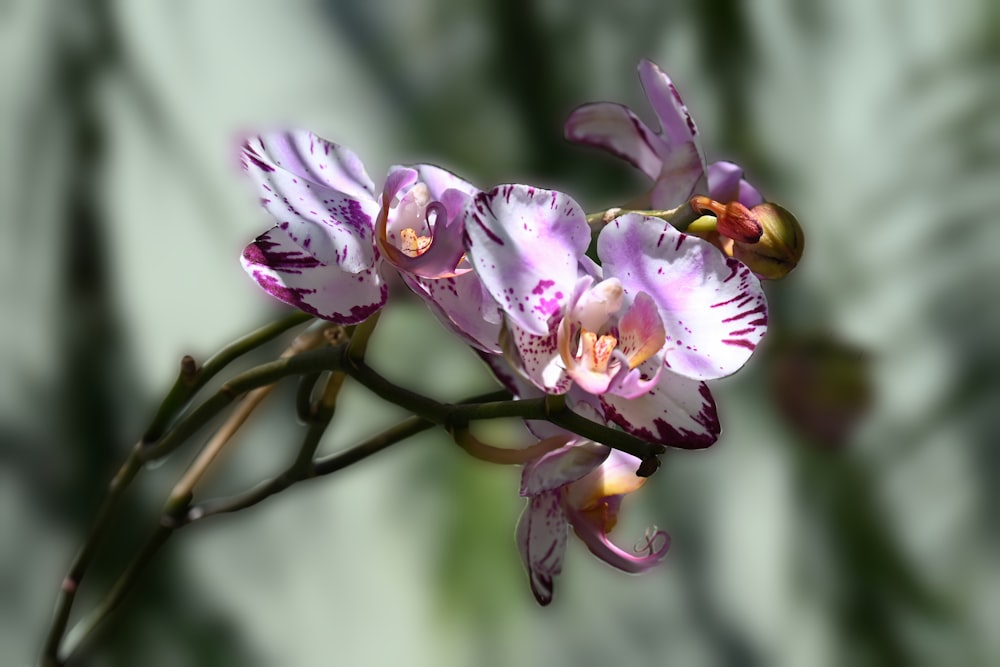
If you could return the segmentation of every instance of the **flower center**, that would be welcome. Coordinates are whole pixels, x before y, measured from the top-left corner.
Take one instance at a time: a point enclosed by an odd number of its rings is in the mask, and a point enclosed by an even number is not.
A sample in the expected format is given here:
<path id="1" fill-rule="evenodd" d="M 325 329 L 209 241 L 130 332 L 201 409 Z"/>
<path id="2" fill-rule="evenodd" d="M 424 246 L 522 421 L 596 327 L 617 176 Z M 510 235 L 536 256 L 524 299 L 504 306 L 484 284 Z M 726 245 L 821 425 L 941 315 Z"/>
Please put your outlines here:
<path id="1" fill-rule="evenodd" d="M 606 372 L 613 352 L 618 343 L 617 338 L 610 334 L 599 335 L 585 329 L 581 332 L 581 341 L 583 356 L 589 363 L 590 370 L 602 373 Z"/>
<path id="2" fill-rule="evenodd" d="M 423 254 L 431 246 L 431 236 L 419 236 L 415 229 L 408 227 L 400 230 L 400 250 L 409 257 L 417 257 Z"/>
<path id="3" fill-rule="evenodd" d="M 420 234 L 429 232 L 427 221 L 427 208 L 431 201 L 431 194 L 427 185 L 419 181 L 401 198 L 397 207 L 392 226 L 399 230 L 399 249 L 409 257 L 417 257 L 424 253 L 430 246 L 432 239 L 430 235 Z"/>

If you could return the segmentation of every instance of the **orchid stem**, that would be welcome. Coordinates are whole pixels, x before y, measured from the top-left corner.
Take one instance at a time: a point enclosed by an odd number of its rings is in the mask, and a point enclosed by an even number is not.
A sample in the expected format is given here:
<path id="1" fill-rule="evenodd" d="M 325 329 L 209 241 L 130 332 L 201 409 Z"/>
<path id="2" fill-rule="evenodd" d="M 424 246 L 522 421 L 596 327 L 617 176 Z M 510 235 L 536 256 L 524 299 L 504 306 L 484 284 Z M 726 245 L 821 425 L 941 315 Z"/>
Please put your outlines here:
<path id="1" fill-rule="evenodd" d="M 665 446 L 648 442 L 624 432 L 586 419 L 570 410 L 563 395 L 523 400 L 502 400 L 510 394 L 497 391 L 467 404 L 442 403 L 394 384 L 363 362 L 366 348 L 377 321 L 375 315 L 354 329 L 350 342 L 312 349 L 321 344 L 326 332 L 321 330 L 304 333 L 279 359 L 248 370 L 227 381 L 208 399 L 179 419 L 167 431 L 160 425 L 146 431 L 156 435 L 155 441 L 144 438 L 138 442 L 112 482 L 95 524 L 65 578 L 45 647 L 44 660 L 51 665 L 65 664 L 59 655 L 75 594 L 124 492 L 144 464 L 171 453 L 241 395 L 251 392 L 242 405 L 211 439 L 170 494 L 161 517 L 161 524 L 115 583 L 103 602 L 80 624 L 66 656 L 72 656 L 115 609 L 149 561 L 177 528 L 215 514 L 231 512 L 250 507 L 302 480 L 335 472 L 435 424 L 455 432 L 465 430 L 470 421 L 499 418 L 544 419 L 583 437 L 626 452 L 644 461 L 637 474 L 646 476 L 654 472 Z M 293 375 L 313 376 L 330 372 L 322 395 L 308 412 L 309 427 L 293 463 L 283 473 L 240 496 L 191 507 L 195 487 L 237 429 L 278 380 Z M 334 414 L 337 393 L 348 375 L 378 396 L 413 413 L 414 417 L 351 449 L 324 459 L 313 459 L 322 436 Z M 469 453 L 521 463 L 546 451 L 554 445 L 546 440 L 526 450 L 501 450 L 466 438 L 464 444 Z M 233 345 L 199 371 L 213 375 L 234 356 Z M 174 407 L 178 410 L 207 378 L 199 374 L 188 388 L 191 393 Z M 277 326 L 256 331 L 258 345 L 263 337 L 277 335 Z M 288 317 L 281 325 L 283 331 L 305 319 Z M 249 341 L 241 349 L 251 349 Z"/>
<path id="2" fill-rule="evenodd" d="M 60 661 L 54 651 L 52 665 L 61 665 L 82 650 L 111 613 L 115 611 L 135 584 L 139 576 L 156 554 L 179 528 L 215 515 L 234 512 L 249 508 L 301 481 L 334 473 L 425 430 L 434 426 L 433 422 L 417 417 L 412 417 L 346 450 L 324 458 L 313 459 L 320 440 L 334 413 L 335 402 L 344 378 L 341 373 L 334 373 L 328 380 L 324 392 L 317 405 L 316 418 L 310 425 L 294 462 L 284 472 L 246 492 L 232 497 L 190 506 L 190 496 L 177 496 L 176 489 L 167 503 L 159 525 L 117 580 L 104 600 L 74 631 L 64 659 Z M 504 396 L 507 392 L 493 392 L 473 398 L 467 402 L 487 401 Z"/>
<path id="3" fill-rule="evenodd" d="M 586 219 L 591 228 L 597 230 L 608 224 L 620 216 L 631 213 L 660 218 L 677 226 L 686 221 L 690 211 L 690 207 L 686 203 L 672 209 L 663 209 L 651 210 L 614 207 L 587 215 Z"/>
<path id="4" fill-rule="evenodd" d="M 74 558 L 62 583 L 56 605 L 56 610 L 43 649 L 43 660 L 46 665 L 57 665 L 62 664 L 58 656 L 61 641 L 65 633 L 76 594 L 99 546 L 102 542 L 125 491 L 143 466 L 138 454 L 142 445 L 137 444 L 110 483 L 107 492 L 93 524 L 79 551 Z"/>
<path id="5" fill-rule="evenodd" d="M 178 421 L 158 442 L 145 448 L 141 454 L 144 462 L 158 459 L 170 453 L 242 394 L 257 388 L 272 384 L 285 377 L 326 370 L 337 370 L 341 367 L 345 345 L 313 350 L 260 365 L 236 376 L 224 384 L 207 400 Z"/>
<path id="6" fill-rule="evenodd" d="M 286 331 L 311 320 L 312 316 L 303 312 L 297 311 L 281 319 L 266 325 L 248 334 L 225 346 L 211 357 L 199 369 L 191 357 L 186 357 L 182 360 L 180 372 L 174 384 L 160 405 L 154 417 L 142 437 L 141 442 L 147 445 L 156 442 L 163 434 L 173 419 L 206 383 L 232 361 L 277 337 Z"/>
<path id="7" fill-rule="evenodd" d="M 199 369 L 191 356 L 182 359 L 180 372 L 174 384 L 165 397 L 143 435 L 135 445 L 110 483 L 96 517 L 80 548 L 71 563 L 61 585 L 52 621 L 43 648 L 42 660 L 47 665 L 62 665 L 59 655 L 60 645 L 64 637 L 77 592 L 128 488 L 148 460 L 147 446 L 159 439 L 170 422 L 197 392 L 201 387 L 233 360 L 277 337 L 286 331 L 312 319 L 310 315 L 300 312 L 295 312 L 282 319 L 264 326 L 227 345 L 215 354 Z"/>
<path id="8" fill-rule="evenodd" d="M 204 476 L 209 468 L 232 438 L 253 412 L 273 390 L 275 385 L 271 384 L 260 387 L 249 392 L 237 408 L 203 448 L 195 460 L 175 486 L 170 496 L 168 506 L 189 504 L 194 488 Z M 296 337 L 285 351 L 280 355 L 279 359 L 286 359 L 317 348 L 326 341 L 325 330 L 334 325 L 330 324 L 324 327 L 308 330 Z"/>
<path id="9" fill-rule="evenodd" d="M 330 474 L 362 460 L 410 437 L 433 427 L 433 423 L 418 417 L 411 417 L 381 433 L 348 449 L 323 458 L 308 461 L 308 465 L 298 467 L 294 464 L 276 477 L 265 481 L 245 492 L 231 497 L 202 502 L 190 508 L 186 518 L 186 523 L 193 523 L 216 515 L 240 511 L 251 507 L 300 482 Z"/>
<path id="10" fill-rule="evenodd" d="M 350 359 L 355 362 L 360 362 L 365 358 L 370 338 L 374 332 L 380 317 L 381 311 L 377 311 L 355 327 L 353 333 L 351 334 L 347 354 Z"/>

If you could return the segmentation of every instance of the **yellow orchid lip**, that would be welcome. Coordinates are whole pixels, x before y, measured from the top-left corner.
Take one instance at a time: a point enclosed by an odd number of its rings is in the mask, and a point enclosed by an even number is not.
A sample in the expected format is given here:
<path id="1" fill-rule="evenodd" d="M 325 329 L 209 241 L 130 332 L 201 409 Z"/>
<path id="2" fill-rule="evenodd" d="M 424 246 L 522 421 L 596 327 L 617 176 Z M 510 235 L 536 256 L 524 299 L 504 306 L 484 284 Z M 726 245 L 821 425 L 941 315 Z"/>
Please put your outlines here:
<path id="1" fill-rule="evenodd" d="M 406 228 L 400 231 L 400 250 L 410 257 L 417 257 L 423 254 L 430 246 L 433 239 L 429 236 L 419 236 L 414 228 Z"/>

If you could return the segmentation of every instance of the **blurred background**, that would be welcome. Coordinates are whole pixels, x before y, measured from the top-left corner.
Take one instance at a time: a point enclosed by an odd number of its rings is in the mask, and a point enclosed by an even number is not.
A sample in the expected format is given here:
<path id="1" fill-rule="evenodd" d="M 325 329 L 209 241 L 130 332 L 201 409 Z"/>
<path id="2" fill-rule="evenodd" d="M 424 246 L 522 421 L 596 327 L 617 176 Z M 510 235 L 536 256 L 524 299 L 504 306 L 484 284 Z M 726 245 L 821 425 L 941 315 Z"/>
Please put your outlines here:
<path id="1" fill-rule="evenodd" d="M 431 160 L 483 186 L 512 181 L 565 189 L 591 211 L 620 203 L 646 185 L 627 164 L 562 140 L 562 122 L 576 104 L 599 100 L 623 101 L 653 122 L 634 71 L 641 57 L 651 58 L 672 76 L 704 134 L 709 158 L 738 160 L 764 194 L 795 212 L 807 233 L 806 259 L 788 280 L 767 285 L 772 310 L 769 340 L 745 371 L 714 386 L 725 433 L 707 452 L 669 452 L 659 473 L 629 503 L 616 539 L 628 546 L 653 522 L 672 533 L 673 549 L 661 569 L 639 578 L 613 571 L 572 540 L 552 607 L 539 609 L 530 594 L 514 543 L 518 472 L 479 464 L 434 430 L 332 477 L 300 486 L 249 511 L 182 530 L 157 558 L 92 657 L 99 665 L 887 665 L 1000 665 L 999 405 L 1000 169 L 1000 8 L 991 0 L 795 2 L 788 0 L 625 0 L 613 4 L 578 0 L 385 0 L 150 2 L 3 0 L 0 4 L 0 531 L 0 666 L 34 664 L 61 579 L 109 479 L 172 381 L 181 354 L 199 358 L 283 312 L 245 277 L 236 259 L 244 244 L 271 224 L 238 169 L 235 146 L 245 132 L 303 126 L 357 151 L 377 184 L 391 163 Z M 387 311 L 373 344 L 374 365 L 440 398 L 457 399 L 492 386 L 476 360 L 415 303 Z M 208 488 L 210 495 L 237 491 L 281 469 L 301 437 L 286 388 L 251 423 Z M 78 602 L 85 609 L 155 523 L 155 512 L 194 450 L 186 449 L 143 477 Z M 322 450 L 336 451 L 398 419 L 400 412 L 349 386 Z"/>

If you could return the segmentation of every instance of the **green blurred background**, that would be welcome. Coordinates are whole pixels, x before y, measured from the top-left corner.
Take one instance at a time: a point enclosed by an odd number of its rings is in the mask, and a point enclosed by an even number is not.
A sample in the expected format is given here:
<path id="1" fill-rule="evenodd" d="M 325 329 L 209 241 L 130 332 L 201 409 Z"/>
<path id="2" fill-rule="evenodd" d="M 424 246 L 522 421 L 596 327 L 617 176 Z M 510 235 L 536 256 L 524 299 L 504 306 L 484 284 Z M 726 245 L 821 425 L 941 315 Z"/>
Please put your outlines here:
<path id="1" fill-rule="evenodd" d="M 661 569 L 639 578 L 612 571 L 572 542 L 553 606 L 539 610 L 529 592 L 512 536 L 518 512 L 517 471 L 479 465 L 435 430 L 331 478 L 301 486 L 247 512 L 182 531 L 158 558 L 93 657 L 99 665 L 1000 665 L 999 421 L 1000 247 L 1000 10 L 993 0 L 872 1 L 594 0 L 422 0 L 145 2 L 4 0 L 0 10 L 0 471 L 0 666 L 34 663 L 62 575 L 107 482 L 171 381 L 181 354 L 205 355 L 280 312 L 244 275 L 236 260 L 243 245 L 270 224 L 238 169 L 235 151 L 240 134 L 284 126 L 307 127 L 358 152 L 376 183 L 393 162 L 435 161 L 484 186 L 515 181 L 565 189 L 592 211 L 629 199 L 643 184 L 625 163 L 563 142 L 561 123 L 576 104 L 599 100 L 626 102 L 651 121 L 634 69 L 647 56 L 670 73 L 700 125 L 710 158 L 739 160 L 767 196 L 796 212 L 809 238 L 804 262 L 788 280 L 768 286 L 773 318 L 769 340 L 745 371 L 715 386 L 725 433 L 708 452 L 669 452 L 662 470 L 629 503 L 618 541 L 628 545 L 653 521 L 672 533 L 674 547 Z M 374 363 L 386 373 L 441 398 L 459 398 L 491 386 L 476 360 L 415 303 L 388 311 L 374 342 Z M 300 434 L 284 389 L 253 422 L 210 485 L 213 494 L 240 490 L 288 462 Z M 127 551 L 153 527 L 154 514 L 192 450 L 185 450 L 144 478 L 90 582 L 106 584 Z M 349 387 L 323 451 L 335 451 L 397 418 L 400 413 Z"/>

